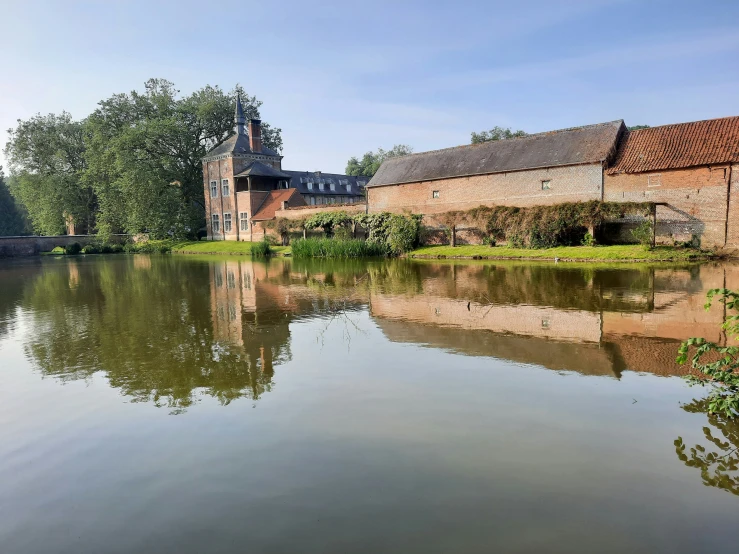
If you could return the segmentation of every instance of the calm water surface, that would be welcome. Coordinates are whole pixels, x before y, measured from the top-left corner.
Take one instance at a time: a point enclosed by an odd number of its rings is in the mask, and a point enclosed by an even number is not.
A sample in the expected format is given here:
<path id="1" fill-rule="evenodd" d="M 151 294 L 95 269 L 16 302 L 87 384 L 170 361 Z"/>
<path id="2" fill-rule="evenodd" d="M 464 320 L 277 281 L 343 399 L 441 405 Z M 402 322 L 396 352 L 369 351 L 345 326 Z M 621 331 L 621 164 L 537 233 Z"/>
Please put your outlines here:
<path id="1" fill-rule="evenodd" d="M 739 477 L 705 458 L 712 453 L 736 460 L 739 428 L 706 414 L 700 390 L 687 387 L 673 358 L 680 339 L 697 335 L 721 341 L 722 309 L 702 310 L 706 291 L 713 287 L 739 287 L 739 266 L 711 264 L 679 268 L 628 266 L 605 268 L 544 264 L 471 264 L 391 262 L 299 262 L 136 255 L 0 261 L 0 552 L 11 554 L 141 552 L 459 553 L 478 552 L 682 552 L 731 551 L 739 538 Z"/>

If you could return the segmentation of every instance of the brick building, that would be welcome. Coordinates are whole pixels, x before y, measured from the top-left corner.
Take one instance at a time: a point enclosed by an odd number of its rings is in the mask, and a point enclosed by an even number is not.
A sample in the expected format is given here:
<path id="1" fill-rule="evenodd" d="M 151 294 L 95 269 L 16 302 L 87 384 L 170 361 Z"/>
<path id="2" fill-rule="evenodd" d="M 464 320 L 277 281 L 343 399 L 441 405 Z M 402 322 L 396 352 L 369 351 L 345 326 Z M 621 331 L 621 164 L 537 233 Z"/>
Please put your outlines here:
<path id="1" fill-rule="evenodd" d="M 669 239 L 685 241 L 698 239 L 702 246 L 739 248 L 739 117 L 725 118 L 662 126 L 631 131 L 624 135 L 614 162 L 605 172 L 604 200 L 613 201 L 649 201 L 665 203 L 657 207 L 657 234 L 662 240 Z"/>
<path id="2" fill-rule="evenodd" d="M 234 122 L 234 134 L 203 157 L 203 172 L 207 236 L 210 240 L 237 240 L 248 241 L 261 238 L 264 232 L 261 223 L 274 218 L 276 210 L 299 206 L 364 202 L 364 179 L 351 176 L 282 170 L 282 156 L 262 143 L 261 122 L 253 119 L 248 121 L 248 130 L 240 98 L 237 98 Z"/>
<path id="3" fill-rule="evenodd" d="M 739 117 L 726 118 L 627 131 L 622 121 L 618 121 L 537 134 L 519 138 L 421 153 L 387 160 L 367 186 L 368 212 L 423 213 L 426 225 L 433 227 L 438 224 L 434 216 L 444 212 L 469 209 L 484 205 L 528 206 L 590 200 L 657 202 L 657 236 L 662 242 L 698 240 L 703 246 L 739 248 L 739 126 Z M 640 222 L 626 220 L 608 230 L 608 238 L 630 240 L 630 231 Z M 473 233 L 465 235 L 468 241 L 480 240 Z"/>
<path id="4" fill-rule="evenodd" d="M 393 158 L 385 161 L 367 186 L 369 212 L 410 212 L 431 215 L 452 210 L 464 210 L 486 205 L 526 206 L 602 199 L 604 170 L 615 155 L 619 139 L 627 131 L 622 120 L 531 135 L 521 138 L 475 144 Z"/>

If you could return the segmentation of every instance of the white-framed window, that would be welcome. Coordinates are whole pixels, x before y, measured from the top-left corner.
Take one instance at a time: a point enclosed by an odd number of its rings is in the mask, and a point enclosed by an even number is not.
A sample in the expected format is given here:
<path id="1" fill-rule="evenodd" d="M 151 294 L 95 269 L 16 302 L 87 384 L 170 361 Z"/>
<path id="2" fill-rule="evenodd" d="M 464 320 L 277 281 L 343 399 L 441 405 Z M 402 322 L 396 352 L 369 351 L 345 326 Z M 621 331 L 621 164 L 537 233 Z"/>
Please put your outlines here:
<path id="1" fill-rule="evenodd" d="M 323 182 L 319 182 L 319 190 L 323 191 L 325 188 L 325 184 Z"/>
<path id="2" fill-rule="evenodd" d="M 347 182 L 346 187 L 347 192 L 351 192 L 352 190 L 352 186 L 351 184 Z"/>
<path id="3" fill-rule="evenodd" d="M 336 186 L 334 182 L 331 182 L 330 185 L 330 189 L 331 191 L 335 191 L 336 190 Z"/>
<path id="4" fill-rule="evenodd" d="M 308 182 L 307 185 L 308 190 L 313 190 L 313 182 Z"/>
<path id="5" fill-rule="evenodd" d="M 551 188 L 551 181 L 549 180 L 543 180 L 541 183 L 541 189 L 544 190 L 550 190 Z"/>
<path id="6" fill-rule="evenodd" d="M 240 230 L 243 231 L 248 231 L 248 215 L 246 212 L 242 212 L 239 214 L 240 226 Z"/>
<path id="7" fill-rule="evenodd" d="M 213 198 L 217 197 L 218 191 L 217 181 L 214 180 L 210 182 L 210 194 L 211 198 Z"/>
<path id="8" fill-rule="evenodd" d="M 650 187 L 656 187 L 661 186 L 661 174 L 650 174 L 652 175 L 648 175 L 648 179 L 647 186 Z"/>
<path id="9" fill-rule="evenodd" d="M 366 181 L 357 181 L 358 186 L 362 187 L 366 185 Z"/>
<path id="10" fill-rule="evenodd" d="M 213 214 L 212 217 L 212 232 L 213 234 L 218 233 L 220 232 L 220 228 L 219 215 L 217 214 Z"/>
<path id="11" fill-rule="evenodd" d="M 440 198 L 440 191 L 436 190 L 432 191 L 432 198 L 436 199 L 439 198 Z"/>
<path id="12" fill-rule="evenodd" d="M 221 184 L 222 182 L 222 195 L 224 196 L 228 196 L 230 195 L 230 191 L 229 180 L 227 179 L 222 179 Z"/>
<path id="13" fill-rule="evenodd" d="M 231 232 L 232 228 L 232 214 L 230 213 L 224 213 L 223 216 L 224 232 Z"/>

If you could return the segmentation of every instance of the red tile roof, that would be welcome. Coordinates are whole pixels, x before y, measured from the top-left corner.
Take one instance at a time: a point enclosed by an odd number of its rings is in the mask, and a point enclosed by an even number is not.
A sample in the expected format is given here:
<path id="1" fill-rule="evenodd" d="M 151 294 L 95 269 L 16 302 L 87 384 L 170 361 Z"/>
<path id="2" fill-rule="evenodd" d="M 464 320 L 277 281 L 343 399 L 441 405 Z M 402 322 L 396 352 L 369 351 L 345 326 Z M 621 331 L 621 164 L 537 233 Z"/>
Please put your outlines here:
<path id="1" fill-rule="evenodd" d="M 662 126 L 631 131 L 624 138 L 614 161 L 606 173 L 635 173 L 722 163 L 739 162 L 739 116 Z"/>
<path id="2" fill-rule="evenodd" d="M 281 208 L 283 201 L 290 201 L 295 202 L 296 199 L 291 198 L 295 195 L 299 196 L 299 201 L 295 204 L 300 205 L 306 204 L 295 187 L 289 189 L 284 189 L 271 191 L 257 212 L 251 219 L 255 221 L 263 221 L 275 218 L 275 212 Z"/>

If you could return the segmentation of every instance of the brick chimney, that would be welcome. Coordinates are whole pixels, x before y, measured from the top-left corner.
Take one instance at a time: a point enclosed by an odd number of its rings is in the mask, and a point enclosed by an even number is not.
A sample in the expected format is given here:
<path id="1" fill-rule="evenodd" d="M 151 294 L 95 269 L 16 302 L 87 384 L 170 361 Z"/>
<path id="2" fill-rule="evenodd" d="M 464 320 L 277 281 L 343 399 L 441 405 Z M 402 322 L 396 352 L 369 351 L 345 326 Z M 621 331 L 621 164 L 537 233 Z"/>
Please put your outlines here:
<path id="1" fill-rule="evenodd" d="M 250 148 L 253 152 L 258 153 L 262 152 L 262 144 L 261 125 L 261 121 L 257 119 L 250 119 L 248 122 L 248 132 L 249 138 Z"/>

